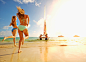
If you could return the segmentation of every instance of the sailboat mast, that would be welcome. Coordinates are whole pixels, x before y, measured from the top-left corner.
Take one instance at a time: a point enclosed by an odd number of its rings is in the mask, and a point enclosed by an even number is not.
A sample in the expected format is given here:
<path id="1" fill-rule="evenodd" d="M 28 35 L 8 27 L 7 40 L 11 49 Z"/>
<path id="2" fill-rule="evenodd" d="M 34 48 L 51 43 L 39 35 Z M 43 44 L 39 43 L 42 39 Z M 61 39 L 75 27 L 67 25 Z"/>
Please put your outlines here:
<path id="1" fill-rule="evenodd" d="M 46 6 L 44 6 L 44 35 L 46 35 Z"/>

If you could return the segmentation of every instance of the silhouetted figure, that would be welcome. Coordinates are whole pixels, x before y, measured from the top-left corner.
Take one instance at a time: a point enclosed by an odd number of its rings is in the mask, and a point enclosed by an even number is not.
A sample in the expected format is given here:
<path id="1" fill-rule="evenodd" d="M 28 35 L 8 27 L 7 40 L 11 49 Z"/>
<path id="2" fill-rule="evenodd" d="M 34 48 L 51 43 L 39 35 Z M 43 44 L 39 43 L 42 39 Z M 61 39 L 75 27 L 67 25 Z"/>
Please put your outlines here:
<path id="1" fill-rule="evenodd" d="M 45 35 L 45 40 L 48 40 L 48 34 Z"/>
<path id="2" fill-rule="evenodd" d="M 39 37 L 40 39 L 41 41 L 42 39 L 42 35 L 41 33 Z"/>

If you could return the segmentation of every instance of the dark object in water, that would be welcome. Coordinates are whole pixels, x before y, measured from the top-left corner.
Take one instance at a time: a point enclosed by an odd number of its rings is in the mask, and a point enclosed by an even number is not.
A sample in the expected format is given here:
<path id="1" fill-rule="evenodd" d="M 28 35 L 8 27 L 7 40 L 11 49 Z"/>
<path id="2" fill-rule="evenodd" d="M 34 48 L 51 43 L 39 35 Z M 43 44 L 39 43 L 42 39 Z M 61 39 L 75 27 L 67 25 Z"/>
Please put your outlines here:
<path id="1" fill-rule="evenodd" d="M 74 35 L 76 36 L 72 36 L 75 37 L 81 37 L 77 35 Z"/>
<path id="2" fill-rule="evenodd" d="M 57 37 L 65 37 L 61 35 L 59 36 Z"/>
<path id="3" fill-rule="evenodd" d="M 68 46 L 66 45 L 59 45 L 62 46 Z"/>
<path id="4" fill-rule="evenodd" d="M 39 39 L 42 40 L 42 38 Z"/>
<path id="5" fill-rule="evenodd" d="M 48 40 L 48 38 L 45 38 L 45 40 Z"/>

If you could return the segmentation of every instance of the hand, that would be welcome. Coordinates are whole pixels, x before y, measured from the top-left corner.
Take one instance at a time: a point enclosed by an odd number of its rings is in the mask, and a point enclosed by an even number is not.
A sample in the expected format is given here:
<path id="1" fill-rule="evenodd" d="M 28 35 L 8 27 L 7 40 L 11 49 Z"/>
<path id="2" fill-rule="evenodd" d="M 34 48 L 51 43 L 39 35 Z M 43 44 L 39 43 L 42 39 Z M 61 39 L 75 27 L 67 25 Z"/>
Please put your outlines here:
<path id="1" fill-rule="evenodd" d="M 28 27 L 28 24 L 27 25 Z"/>
<path id="2" fill-rule="evenodd" d="M 11 22 L 10 25 L 8 26 L 11 26 Z"/>

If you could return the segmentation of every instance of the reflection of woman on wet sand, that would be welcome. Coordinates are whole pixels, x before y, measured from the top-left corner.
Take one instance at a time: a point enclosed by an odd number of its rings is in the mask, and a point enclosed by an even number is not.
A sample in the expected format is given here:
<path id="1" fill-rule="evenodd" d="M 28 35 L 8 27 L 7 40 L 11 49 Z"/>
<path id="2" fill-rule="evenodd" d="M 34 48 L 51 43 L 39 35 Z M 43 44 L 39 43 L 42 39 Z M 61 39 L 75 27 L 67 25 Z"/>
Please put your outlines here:
<path id="1" fill-rule="evenodd" d="M 16 16 L 12 16 L 12 21 L 9 26 L 13 25 L 11 26 L 13 26 L 12 33 L 13 36 L 3 37 L 5 38 L 1 41 L 3 41 L 8 38 L 13 38 L 14 44 L 15 47 L 16 45 L 15 40 L 17 32 L 17 22 L 16 24 L 17 17 Z"/>
<path id="2" fill-rule="evenodd" d="M 19 42 L 19 48 L 18 53 L 21 52 L 21 42 L 22 44 L 23 46 L 24 40 L 29 38 L 28 29 L 27 29 L 29 22 L 29 16 L 25 14 L 24 15 L 25 11 L 19 7 L 17 7 L 18 11 L 17 16 L 20 22 L 20 25 L 18 27 L 18 31 L 20 39 Z M 24 39 L 23 34 L 24 32 L 25 37 Z"/>

